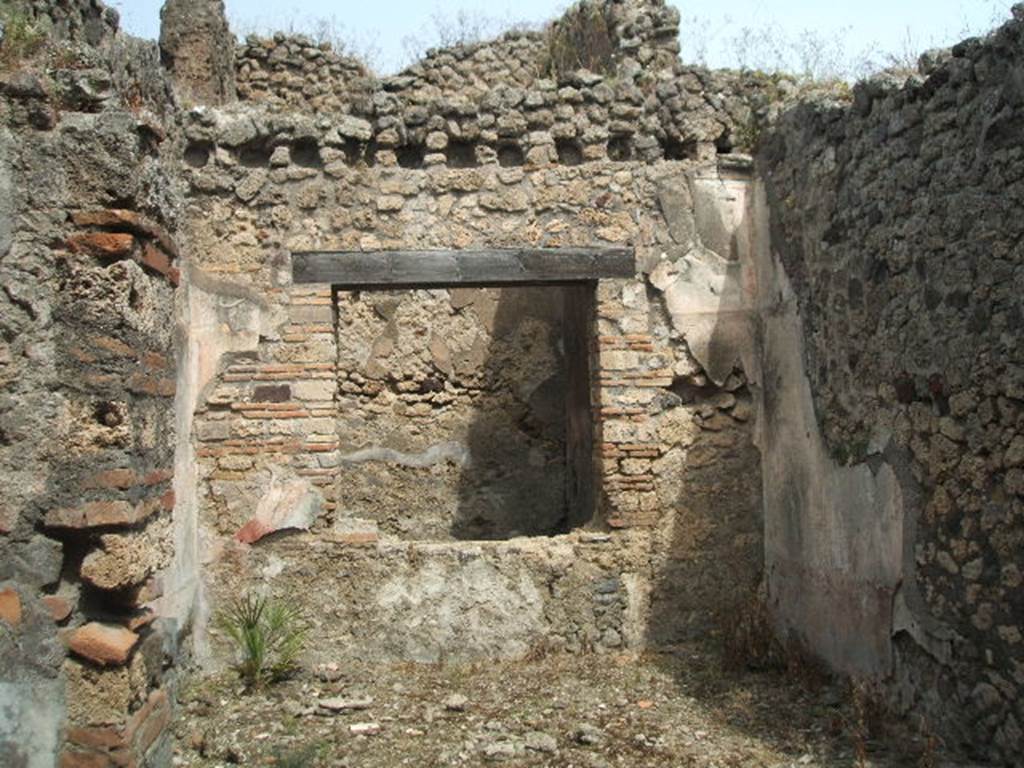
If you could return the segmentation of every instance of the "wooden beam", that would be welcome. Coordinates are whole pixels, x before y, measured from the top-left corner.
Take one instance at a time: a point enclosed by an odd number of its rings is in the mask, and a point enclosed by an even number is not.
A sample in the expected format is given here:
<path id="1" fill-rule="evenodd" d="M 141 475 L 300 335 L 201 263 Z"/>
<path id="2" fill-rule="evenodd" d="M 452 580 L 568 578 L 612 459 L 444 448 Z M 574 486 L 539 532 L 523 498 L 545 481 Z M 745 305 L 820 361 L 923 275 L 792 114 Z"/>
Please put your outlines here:
<path id="1" fill-rule="evenodd" d="M 563 283 L 635 277 L 634 249 L 604 247 L 582 248 L 565 248 L 350 252 L 297 252 L 292 255 L 293 282 L 297 284 L 320 283 L 343 287 L 430 286 Z"/>

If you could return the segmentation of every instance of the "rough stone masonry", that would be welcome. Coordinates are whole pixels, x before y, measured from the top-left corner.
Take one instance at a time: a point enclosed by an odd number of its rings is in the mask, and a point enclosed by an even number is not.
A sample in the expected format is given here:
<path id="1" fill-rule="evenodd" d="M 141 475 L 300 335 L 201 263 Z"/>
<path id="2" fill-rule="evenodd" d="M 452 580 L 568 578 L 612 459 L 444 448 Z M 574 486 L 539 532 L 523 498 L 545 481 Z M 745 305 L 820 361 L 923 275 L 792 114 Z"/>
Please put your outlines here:
<path id="1" fill-rule="evenodd" d="M 922 58 L 920 73 L 880 76 L 853 89 L 803 91 L 788 79 L 686 66 L 678 60 L 679 14 L 661 0 L 587 0 L 545 29 L 437 52 L 390 79 L 299 35 L 233 40 L 219 0 L 168 0 L 159 44 L 129 38 L 99 0 L 13 3 L 40 38 L 0 48 L 0 464 L 0 750 L 14 766 L 169 765 L 175 693 L 186 665 L 223 665 L 229 651 L 207 629 L 212 611 L 252 589 L 300 604 L 315 624 L 308 661 L 516 657 L 537 648 L 575 653 L 658 647 L 716 630 L 763 586 L 776 632 L 841 672 L 869 679 L 900 712 L 922 715 L 954 750 L 1012 765 L 1019 758 L 1024 712 L 1021 407 L 1019 202 L 1024 10 L 990 37 Z M 633 274 L 548 285 L 352 285 L 296 282 L 293 254 L 548 249 L 629 248 Z"/>

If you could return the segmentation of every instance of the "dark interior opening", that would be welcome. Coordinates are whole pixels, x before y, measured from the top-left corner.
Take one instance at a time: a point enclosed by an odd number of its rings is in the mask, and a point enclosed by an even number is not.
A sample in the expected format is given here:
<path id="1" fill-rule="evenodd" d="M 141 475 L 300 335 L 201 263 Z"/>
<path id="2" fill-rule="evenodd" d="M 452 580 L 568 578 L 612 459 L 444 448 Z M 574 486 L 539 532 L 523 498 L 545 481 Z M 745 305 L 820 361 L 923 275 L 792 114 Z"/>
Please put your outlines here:
<path id="1" fill-rule="evenodd" d="M 419 144 L 408 144 L 398 147 L 396 151 L 397 160 L 400 167 L 411 169 L 418 169 L 423 167 L 425 156 L 425 149 L 423 145 Z"/>
<path id="2" fill-rule="evenodd" d="M 509 142 L 499 145 L 497 150 L 499 165 L 502 167 L 514 167 L 523 165 L 525 161 L 524 151 L 518 144 Z"/>
<path id="3" fill-rule="evenodd" d="M 450 141 L 446 149 L 447 166 L 454 168 L 468 168 L 477 167 L 479 163 L 476 156 L 476 144 L 471 142 L 461 141 Z"/>
<path id="4" fill-rule="evenodd" d="M 590 354 L 594 330 L 594 282 L 559 284 L 344 290 L 336 291 L 339 383 L 338 429 L 342 458 L 337 477 L 339 503 L 335 518 L 342 525 L 371 523 L 383 533 L 409 540 L 490 540 L 562 534 L 591 521 L 594 511 L 594 489 Z"/>
<path id="5" fill-rule="evenodd" d="M 625 162 L 633 159 L 633 149 L 631 139 L 627 136 L 615 136 L 609 140 L 607 150 L 609 159 L 618 162 Z"/>
<path id="6" fill-rule="evenodd" d="M 561 139 L 556 139 L 556 149 L 559 161 L 563 165 L 575 166 L 583 163 L 583 153 L 581 144 L 575 139 Z"/>

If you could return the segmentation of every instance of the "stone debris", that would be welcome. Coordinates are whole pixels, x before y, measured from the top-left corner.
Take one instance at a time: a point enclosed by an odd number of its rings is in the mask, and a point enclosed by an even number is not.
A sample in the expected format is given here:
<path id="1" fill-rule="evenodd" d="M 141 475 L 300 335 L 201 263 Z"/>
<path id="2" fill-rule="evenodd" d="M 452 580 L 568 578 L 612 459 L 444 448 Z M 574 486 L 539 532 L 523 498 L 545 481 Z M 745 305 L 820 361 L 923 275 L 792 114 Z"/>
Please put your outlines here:
<path id="1" fill-rule="evenodd" d="M 139 638 L 137 634 L 123 627 L 91 622 L 71 631 L 67 645 L 72 652 L 96 664 L 103 666 L 120 666 L 126 664 Z"/>
<path id="2" fill-rule="evenodd" d="M 370 708 L 374 702 L 372 697 L 349 698 L 333 697 L 331 698 L 323 698 L 317 699 L 316 704 L 319 710 L 328 713 L 338 713 L 348 711 L 364 710 Z"/>
<path id="3" fill-rule="evenodd" d="M 524 753 L 525 747 L 521 742 L 512 740 L 503 739 L 486 743 L 482 746 L 481 751 L 485 760 L 492 762 L 499 762 L 512 759 L 520 756 Z"/>
<path id="4" fill-rule="evenodd" d="M 318 678 L 323 682 L 336 682 L 342 678 L 343 672 L 341 665 L 333 662 L 322 664 L 318 664 L 314 671 Z"/>
<path id="5" fill-rule="evenodd" d="M 529 750 L 542 753 L 556 753 L 558 750 L 557 740 L 551 735 L 538 731 L 533 731 L 525 734 L 525 747 Z"/>
<path id="6" fill-rule="evenodd" d="M 466 709 L 469 701 L 467 697 L 461 694 L 455 693 L 446 698 L 444 702 L 445 709 L 452 712 L 464 712 Z"/>
<path id="7" fill-rule="evenodd" d="M 370 722 L 364 723 L 357 723 L 349 725 L 349 732 L 354 735 L 359 736 L 375 735 L 381 732 L 381 727 L 380 723 Z"/>
<path id="8" fill-rule="evenodd" d="M 602 740 L 603 736 L 601 729 L 589 723 L 583 723 L 575 729 L 573 736 L 574 740 L 581 745 L 592 746 L 600 744 Z"/>

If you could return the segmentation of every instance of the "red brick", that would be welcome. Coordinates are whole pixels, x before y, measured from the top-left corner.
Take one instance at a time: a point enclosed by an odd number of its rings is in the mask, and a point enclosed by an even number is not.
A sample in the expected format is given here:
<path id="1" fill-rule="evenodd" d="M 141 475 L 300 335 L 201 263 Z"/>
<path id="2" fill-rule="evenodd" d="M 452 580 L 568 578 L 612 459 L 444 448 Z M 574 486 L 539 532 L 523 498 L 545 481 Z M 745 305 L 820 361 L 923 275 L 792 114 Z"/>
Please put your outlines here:
<path id="1" fill-rule="evenodd" d="M 96 362 L 97 358 L 92 354 L 81 348 L 72 348 L 69 354 L 76 360 L 85 364 L 90 364 Z"/>
<path id="2" fill-rule="evenodd" d="M 177 258 L 178 252 L 174 242 L 164 228 L 150 219 L 136 212 L 123 209 L 104 209 L 99 210 L 75 212 L 72 216 L 73 222 L 79 226 L 90 226 L 114 229 L 125 229 L 156 241 L 173 258 Z"/>
<path id="3" fill-rule="evenodd" d="M 304 408 L 302 402 L 288 401 L 290 402 L 273 401 L 265 401 L 263 402 L 236 402 L 231 404 L 231 409 L 237 411 L 292 411 Z M 262 389 L 257 386 L 257 390 Z"/>
<path id="4" fill-rule="evenodd" d="M 49 612 L 53 621 L 59 623 L 64 621 L 70 616 L 73 609 L 72 603 L 67 599 L 63 597 L 55 595 L 47 595 L 42 597 L 42 602 Z"/>
<path id="5" fill-rule="evenodd" d="M 164 468 L 151 471 L 145 475 L 142 481 L 142 485 L 151 486 L 156 485 L 167 481 L 173 478 L 174 470 L 170 468 Z"/>
<path id="6" fill-rule="evenodd" d="M 165 274 L 171 266 L 171 258 L 159 248 L 151 243 L 146 243 L 143 248 L 143 252 L 140 258 L 140 262 L 145 266 L 161 274 Z"/>
<path id="7" fill-rule="evenodd" d="M 125 740 L 120 728 L 102 727 L 70 727 L 66 734 L 67 740 L 73 744 L 97 750 L 119 749 L 125 745 Z"/>
<path id="8" fill-rule="evenodd" d="M 166 254 L 164 250 L 151 243 L 146 242 L 144 245 L 139 261 L 142 265 L 164 276 L 176 287 L 180 281 L 180 272 L 171 264 L 171 258 Z"/>
<path id="9" fill-rule="evenodd" d="M 313 453 L 325 453 L 335 451 L 338 447 L 338 443 L 307 443 L 302 446 L 302 451 Z"/>
<path id="10" fill-rule="evenodd" d="M 114 375 L 94 374 L 87 374 L 82 377 L 82 381 L 94 389 L 103 389 L 116 386 L 121 382 L 120 377 Z"/>
<path id="11" fill-rule="evenodd" d="M 97 622 L 92 622 L 75 630 L 70 636 L 69 647 L 72 652 L 90 661 L 103 666 L 120 666 L 127 663 L 138 640 L 138 635 L 122 626 L 102 624 Z"/>
<path id="12" fill-rule="evenodd" d="M 148 351 L 142 355 L 142 364 L 148 368 L 156 370 L 168 370 L 170 366 L 168 358 L 165 355 L 154 352 Z"/>
<path id="13" fill-rule="evenodd" d="M 14 589 L 8 588 L 0 591 L 0 621 L 5 622 L 12 627 L 16 627 L 21 624 L 22 614 L 22 609 L 20 597 Z"/>
<path id="14" fill-rule="evenodd" d="M 132 751 L 139 757 L 143 756 L 170 723 L 171 710 L 169 697 L 163 689 L 157 689 L 151 693 L 146 703 L 130 720 L 126 729 L 125 735 L 132 745 Z"/>
<path id="15" fill-rule="evenodd" d="M 86 478 L 82 483 L 82 488 L 87 489 L 127 489 L 133 487 L 136 483 L 136 476 L 135 472 L 129 469 L 116 469 L 102 472 Z"/>
<path id="16" fill-rule="evenodd" d="M 173 379 L 147 376 L 141 373 L 135 373 L 129 380 L 128 389 L 136 393 L 162 397 L 170 397 L 174 395 L 176 390 L 176 383 Z"/>
<path id="17" fill-rule="evenodd" d="M 308 411 L 257 411 L 246 410 L 241 412 L 246 419 L 264 419 L 287 420 L 305 418 L 309 417 Z"/>
<path id="18" fill-rule="evenodd" d="M 134 358 L 137 354 L 131 346 L 120 340 L 112 337 L 96 336 L 93 336 L 88 339 L 92 345 L 117 356 Z"/>
<path id="19" fill-rule="evenodd" d="M 147 609 L 137 615 L 132 617 L 128 622 L 127 626 L 131 631 L 136 632 L 145 627 L 153 623 L 157 619 L 157 614 L 151 610 Z"/>
<path id="20" fill-rule="evenodd" d="M 176 499 L 174 490 L 167 490 L 160 498 L 160 505 L 163 510 L 170 511 L 174 509 Z"/>
<path id="21" fill-rule="evenodd" d="M 113 525 L 133 524 L 137 522 L 135 506 L 126 501 L 102 501 L 90 502 L 80 507 L 53 510 L 47 513 L 44 518 L 44 524 L 49 527 L 79 529 Z"/>
<path id="22" fill-rule="evenodd" d="M 85 752 L 71 749 L 73 750 L 66 750 L 61 754 L 60 761 L 60 768 L 115 768 L 115 764 L 108 755 L 94 752 Z"/>
<path id="23" fill-rule="evenodd" d="M 122 258 L 131 254 L 135 244 L 135 239 L 133 235 L 124 233 L 92 232 L 88 233 L 77 233 L 68 238 L 67 245 L 73 252 L 83 253 L 102 258 Z"/>
<path id="24" fill-rule="evenodd" d="M 116 525 L 134 525 L 146 519 L 160 509 L 160 499 L 148 499 L 135 505 L 123 500 L 90 502 L 80 507 L 52 510 L 44 516 L 44 525 L 53 528 L 84 529 Z"/>

